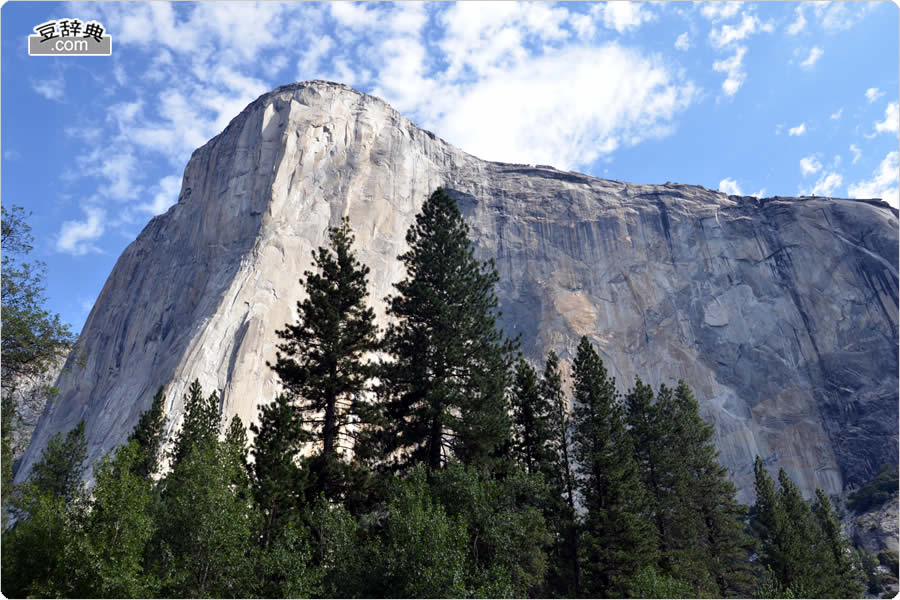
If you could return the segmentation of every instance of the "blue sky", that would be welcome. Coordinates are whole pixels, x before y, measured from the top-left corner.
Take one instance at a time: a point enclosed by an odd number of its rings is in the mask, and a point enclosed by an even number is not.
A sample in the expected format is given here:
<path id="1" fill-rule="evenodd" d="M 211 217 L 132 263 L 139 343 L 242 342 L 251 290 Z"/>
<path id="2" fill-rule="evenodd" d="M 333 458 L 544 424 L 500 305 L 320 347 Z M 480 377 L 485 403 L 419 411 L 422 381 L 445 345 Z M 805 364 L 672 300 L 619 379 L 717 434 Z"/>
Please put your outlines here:
<path id="1" fill-rule="evenodd" d="M 898 7 L 891 2 L 400 3 L 102 3 L 9 2 L 2 6 L 2 113 L 2 203 L 28 208 L 36 240 L 33 257 L 46 262 L 48 306 L 79 332 L 116 259 L 150 219 L 175 202 L 189 153 L 215 135 L 250 101 L 278 85 L 309 79 L 332 79 L 381 97 L 412 120 L 468 152 L 485 159 L 550 165 L 606 178 L 643 183 L 681 182 L 747 195 L 817 195 L 843 197 L 881 197 L 898 205 Z M 111 57 L 29 57 L 25 40 L 37 24 L 66 17 L 100 21 L 112 37 Z"/>

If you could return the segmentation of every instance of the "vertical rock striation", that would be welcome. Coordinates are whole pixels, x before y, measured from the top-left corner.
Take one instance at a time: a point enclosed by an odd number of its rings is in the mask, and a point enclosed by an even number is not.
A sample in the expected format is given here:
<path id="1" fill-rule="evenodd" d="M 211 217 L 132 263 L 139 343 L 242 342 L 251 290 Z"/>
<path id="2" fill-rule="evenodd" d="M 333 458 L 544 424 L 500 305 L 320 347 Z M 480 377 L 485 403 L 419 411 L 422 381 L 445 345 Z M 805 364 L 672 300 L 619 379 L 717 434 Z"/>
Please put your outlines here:
<path id="1" fill-rule="evenodd" d="M 16 478 L 24 478 L 50 437 L 86 419 L 91 461 L 122 443 L 159 386 L 167 387 L 169 427 L 180 422 L 183 392 L 195 377 L 208 389 L 221 389 L 224 413 L 252 422 L 258 403 L 272 401 L 278 383 L 264 362 L 274 359 L 277 329 L 294 320 L 295 302 L 303 295 L 297 279 L 311 265 L 311 251 L 326 241 L 327 228 L 348 215 L 356 233 L 359 258 L 371 268 L 370 293 L 381 326 L 386 323 L 383 300 L 403 274 L 396 256 L 405 250 L 405 234 L 424 198 L 439 185 L 449 189 L 469 222 L 479 257 L 497 260 L 503 328 L 511 335 L 521 334 L 524 354 L 538 364 L 550 349 L 569 361 L 582 334 L 594 340 L 623 391 L 637 374 L 654 385 L 683 379 L 695 389 L 706 418 L 715 424 L 717 445 L 744 502 L 752 499 L 752 461 L 758 453 L 770 467 L 783 466 L 808 496 L 816 486 L 834 493 L 865 482 L 883 462 L 897 461 L 898 375 L 898 214 L 884 202 L 825 198 L 741 198 L 687 185 L 638 185 L 594 178 L 549 167 L 483 162 L 412 124 L 380 100 L 334 83 L 308 82 L 278 88 L 253 102 L 218 136 L 194 153 L 186 168 L 177 205 L 152 220 L 118 260 L 84 327 L 79 346 L 85 364 L 61 378 L 59 398 L 46 409 Z"/>

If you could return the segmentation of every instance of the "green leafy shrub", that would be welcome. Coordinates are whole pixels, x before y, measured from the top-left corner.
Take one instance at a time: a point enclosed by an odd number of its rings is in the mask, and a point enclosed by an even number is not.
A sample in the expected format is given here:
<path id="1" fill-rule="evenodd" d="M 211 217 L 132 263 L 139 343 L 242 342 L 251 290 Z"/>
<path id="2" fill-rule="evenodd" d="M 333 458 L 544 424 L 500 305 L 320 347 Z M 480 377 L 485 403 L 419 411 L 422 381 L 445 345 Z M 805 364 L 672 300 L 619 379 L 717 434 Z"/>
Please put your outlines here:
<path id="1" fill-rule="evenodd" d="M 879 507 L 896 495 L 898 487 L 898 471 L 896 466 L 885 465 L 873 479 L 865 485 L 851 494 L 848 499 L 848 507 L 852 510 L 859 513 Z"/>

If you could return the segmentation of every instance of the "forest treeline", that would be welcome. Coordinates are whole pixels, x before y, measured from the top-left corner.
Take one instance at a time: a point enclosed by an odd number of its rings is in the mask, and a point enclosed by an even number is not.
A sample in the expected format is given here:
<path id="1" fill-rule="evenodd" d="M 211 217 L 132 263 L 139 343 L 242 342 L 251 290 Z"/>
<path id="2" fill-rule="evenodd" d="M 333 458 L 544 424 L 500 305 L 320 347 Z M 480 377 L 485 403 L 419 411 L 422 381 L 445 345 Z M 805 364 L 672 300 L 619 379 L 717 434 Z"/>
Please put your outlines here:
<path id="1" fill-rule="evenodd" d="M 740 506 L 713 444 L 713 428 L 702 420 L 697 400 L 686 383 L 654 389 L 637 379 L 623 396 L 587 337 L 577 346 L 569 386 L 552 351 L 538 373 L 497 326 L 496 269 L 475 258 L 466 225 L 453 199 L 440 188 L 428 198 L 405 238 L 410 249 L 399 257 L 407 274 L 387 300 L 388 328 L 380 333 L 366 295 L 369 270 L 354 257 L 352 232 L 347 221 L 329 231 L 329 244 L 313 253 L 313 268 L 300 279 L 308 296 L 297 304 L 297 321 L 276 333 L 281 341 L 272 368 L 285 392 L 260 407 L 251 441 L 239 418 L 223 423 L 219 396 L 194 382 L 184 397 L 183 423 L 172 441 L 165 438 L 164 392 L 159 392 L 125 443 L 92 467 L 94 486 L 84 488 L 86 445 L 83 424 L 50 442 L 27 482 L 4 494 L 4 505 L 15 521 L 3 533 L 2 592 L 10 597 L 850 597 L 881 591 L 874 559 L 851 548 L 828 496 L 820 491 L 810 505 L 782 470 L 774 482 L 759 459 L 755 462 L 757 505 Z"/>

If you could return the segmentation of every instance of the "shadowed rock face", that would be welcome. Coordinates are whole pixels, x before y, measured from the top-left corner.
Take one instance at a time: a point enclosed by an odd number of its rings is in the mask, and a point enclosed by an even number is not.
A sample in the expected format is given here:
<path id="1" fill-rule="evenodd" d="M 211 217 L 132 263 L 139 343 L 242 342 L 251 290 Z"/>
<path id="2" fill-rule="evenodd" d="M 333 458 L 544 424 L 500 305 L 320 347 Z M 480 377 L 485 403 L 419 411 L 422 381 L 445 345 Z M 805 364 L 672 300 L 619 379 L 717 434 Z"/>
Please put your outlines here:
<path id="1" fill-rule="evenodd" d="M 396 257 L 405 250 L 405 233 L 426 196 L 440 185 L 453 193 L 470 225 L 479 257 L 496 259 L 503 326 L 510 335 L 522 334 L 522 351 L 537 365 L 551 348 L 565 361 L 571 360 L 581 334 L 592 339 L 623 392 L 637 375 L 655 386 L 683 379 L 695 389 L 705 418 L 715 424 L 717 445 L 744 502 L 752 500 L 752 461 L 758 453 L 771 468 L 783 467 L 808 496 L 817 486 L 834 493 L 868 480 L 883 462 L 897 461 L 898 361 L 898 212 L 881 202 L 817 198 L 756 198 L 729 196 L 696 186 L 627 184 L 543 167 L 484 162 L 418 128 L 381 101 L 338 84 L 309 82 L 279 88 L 252 103 L 218 136 L 194 153 L 186 168 L 177 205 L 152 220 L 118 260 L 84 328 L 79 347 L 87 363 L 59 381 L 60 395 L 44 414 L 17 477 L 24 478 L 50 436 L 86 420 L 91 461 L 123 442 L 159 386 L 166 386 L 170 429 L 180 423 L 183 392 L 195 377 L 208 390 L 221 389 L 224 414 L 252 422 L 258 403 L 272 401 L 278 382 L 264 362 L 274 360 L 277 329 L 294 320 L 300 274 L 311 266 L 311 250 L 326 242 L 326 230 L 347 214 L 356 232 L 359 258 L 371 268 L 370 297 L 382 327 L 386 322 L 383 299 L 404 274 Z"/>

